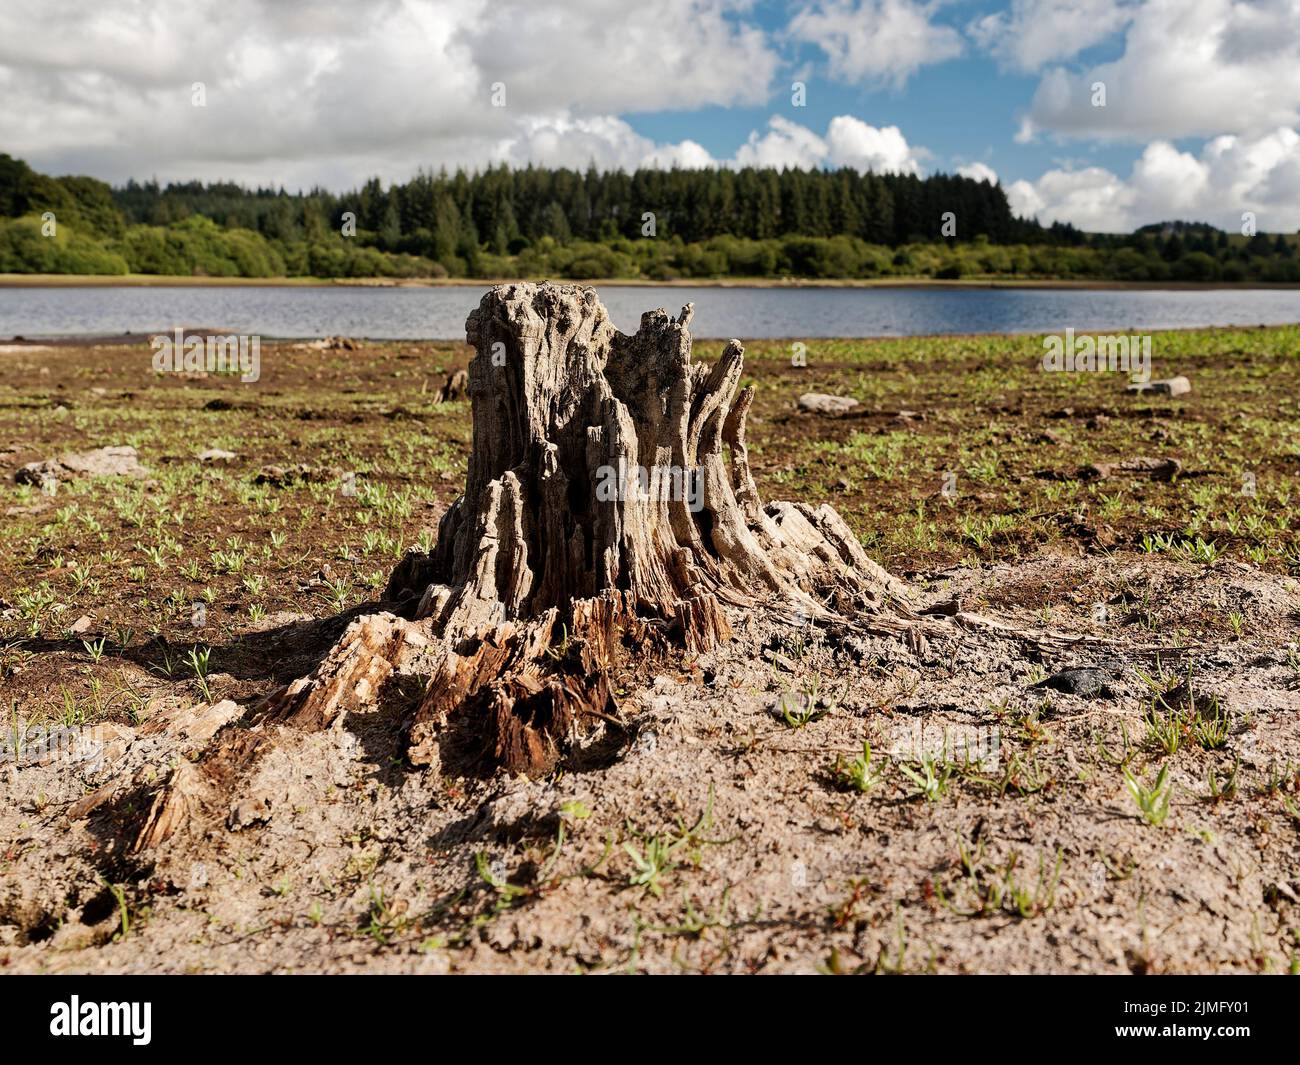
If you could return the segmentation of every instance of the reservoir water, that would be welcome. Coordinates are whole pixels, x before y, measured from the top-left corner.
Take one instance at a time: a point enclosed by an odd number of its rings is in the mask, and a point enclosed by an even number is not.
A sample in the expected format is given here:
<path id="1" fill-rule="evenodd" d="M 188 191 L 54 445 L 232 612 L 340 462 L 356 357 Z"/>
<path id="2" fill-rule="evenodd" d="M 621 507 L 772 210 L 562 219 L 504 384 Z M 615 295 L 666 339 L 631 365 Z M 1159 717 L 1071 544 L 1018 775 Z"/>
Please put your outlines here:
<path id="1" fill-rule="evenodd" d="M 634 332 L 642 311 L 662 306 L 674 313 L 687 301 L 697 305 L 691 332 L 699 338 L 818 338 L 980 333 L 1050 333 L 1066 329 L 1123 332 L 1207 326 L 1300 323 L 1300 289 L 1100 290 L 1071 289 L 793 288 L 606 286 L 598 290 L 617 328 Z M 0 341 L 18 335 L 30 338 L 78 335 L 104 336 L 169 330 L 180 325 L 276 338 L 339 335 L 377 339 L 464 339 L 464 321 L 490 283 L 481 287 L 116 286 L 0 288 Z"/>

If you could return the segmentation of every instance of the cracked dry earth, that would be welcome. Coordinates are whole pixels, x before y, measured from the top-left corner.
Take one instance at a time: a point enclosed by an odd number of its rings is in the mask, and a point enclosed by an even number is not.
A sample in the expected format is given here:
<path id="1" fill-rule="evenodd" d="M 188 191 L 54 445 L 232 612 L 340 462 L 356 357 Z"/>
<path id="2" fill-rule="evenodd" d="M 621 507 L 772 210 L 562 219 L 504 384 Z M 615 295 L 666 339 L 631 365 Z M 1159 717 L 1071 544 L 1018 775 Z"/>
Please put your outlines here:
<path id="1" fill-rule="evenodd" d="M 1012 639 L 953 626 L 914 654 L 904 643 L 735 617 L 736 639 L 713 654 L 642 664 L 621 676 L 623 721 L 581 738 L 564 769 L 539 780 L 410 769 L 403 760 L 398 708 L 341 716 L 324 732 L 295 733 L 231 702 L 205 708 L 173 703 L 135 729 L 105 724 L 82 747 L 3 768 L 8 799 L 0 808 L 0 964 L 8 972 L 819 972 L 1285 972 L 1300 967 L 1300 660 L 1294 646 L 1300 599 L 1295 582 L 1234 561 L 1206 568 L 1156 558 L 1042 556 L 1015 564 L 949 571 L 912 585 L 917 605 L 977 601 L 984 615 L 1075 634 L 1078 642 L 1040 656 Z M 158 788 L 178 764 L 200 772 L 216 735 L 234 728 L 268 744 L 246 793 L 232 798 L 223 819 L 197 819 L 157 847 L 137 845 Z M 1245 617 L 1242 639 L 1202 643 L 1191 620 L 1177 651 L 1150 652 L 1173 637 L 1133 623 L 1129 606 L 1138 593 L 1196 616 L 1230 609 Z M 268 634 L 288 657 L 322 655 L 342 624 L 281 617 Z M 1105 682 L 1089 699 L 1039 684 L 1065 667 L 1097 665 Z M 1150 788 L 1164 766 L 1169 806 L 1163 822 L 1147 823 L 1125 779 Z M 1077 610 L 1044 619 L 1018 601 L 1043 586 L 1072 591 Z M 867 740 L 873 752 L 861 792 L 849 778 Z M 1185 680 L 1192 666 L 1192 702 L 1152 696 Z M 1090 596 L 1119 586 L 1099 612 Z"/>

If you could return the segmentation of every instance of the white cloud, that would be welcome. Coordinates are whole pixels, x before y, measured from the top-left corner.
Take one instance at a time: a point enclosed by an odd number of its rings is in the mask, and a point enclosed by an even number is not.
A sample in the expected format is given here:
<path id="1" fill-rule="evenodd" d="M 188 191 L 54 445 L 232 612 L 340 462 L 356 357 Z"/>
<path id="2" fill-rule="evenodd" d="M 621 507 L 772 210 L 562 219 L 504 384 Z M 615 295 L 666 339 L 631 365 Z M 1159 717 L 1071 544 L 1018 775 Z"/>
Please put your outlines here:
<path id="1" fill-rule="evenodd" d="M 1065 220 L 1085 230 L 1121 232 L 1146 224 L 1171 219 L 1207 221 L 1229 230 L 1239 229 L 1243 211 L 1254 212 L 1260 230 L 1289 232 L 1300 228 L 1300 132 L 1284 127 L 1253 137 L 1225 135 L 1208 142 L 1197 157 L 1164 141 L 1150 143 L 1135 163 L 1127 181 L 1099 166 L 1077 170 L 1053 169 L 1034 182 L 1016 181 L 1006 191 L 1015 213 L 1036 218 L 1045 224 Z"/>
<path id="2" fill-rule="evenodd" d="M 767 134 L 752 132 L 731 161 L 733 165 L 812 168 L 827 165 L 879 172 L 920 173 L 922 160 L 930 154 L 925 149 L 909 145 L 897 126 L 874 127 L 852 116 L 844 115 L 831 118 L 825 138 L 779 115 L 770 117 Z"/>
<path id="3" fill-rule="evenodd" d="M 960 34 L 953 28 L 930 21 L 935 5 L 906 0 L 821 0 L 796 15 L 787 28 L 793 38 L 815 44 L 827 55 L 831 77 L 850 83 L 887 84 L 900 87 L 923 65 L 938 63 L 961 54 L 964 46 Z"/>
<path id="4" fill-rule="evenodd" d="M 1087 231 L 1119 231 L 1133 228 L 1127 224 L 1131 195 L 1123 182 L 1114 174 L 1102 168 L 1094 167 L 1076 171 L 1056 170 L 1048 171 L 1035 182 L 1017 181 L 1008 186 L 1007 193 L 1012 210 L 1018 215 L 1036 218 L 1044 224 L 1065 220 Z"/>
<path id="5" fill-rule="evenodd" d="M 862 171 L 888 172 L 920 174 L 920 161 L 925 152 L 909 145 L 898 126 L 874 127 L 852 116 L 842 115 L 832 119 L 828 127 L 829 161 L 836 166 L 849 166 Z"/>
<path id="6" fill-rule="evenodd" d="M 201 0 L 157 7 L 127 0 L 49 0 L 39 6 L 0 3 L 0 146 L 45 171 L 92 173 L 113 181 L 133 177 L 232 179 L 258 184 L 345 186 L 373 174 L 404 179 L 420 166 L 478 165 L 536 147 L 538 161 L 552 161 L 566 143 L 580 154 L 562 160 L 581 167 L 589 155 L 638 163 L 647 153 L 667 164 L 698 165 L 706 153 L 694 142 L 660 146 L 637 138 L 615 114 L 762 103 L 780 62 L 763 31 L 734 17 L 750 0 L 670 0 L 636 9 L 618 0 L 574 0 L 562 7 L 515 0 L 308 0 L 291 6 L 269 0 Z M 207 107 L 191 107 L 192 82 L 206 83 Z M 506 107 L 491 106 L 492 83 L 505 83 Z"/>
<path id="7" fill-rule="evenodd" d="M 735 163 L 740 166 L 791 168 L 807 168 L 819 166 L 825 161 L 829 149 L 825 141 L 810 130 L 779 115 L 770 117 L 768 132 L 761 137 L 757 131 L 751 132 L 747 142 L 736 152 Z"/>
<path id="8" fill-rule="evenodd" d="M 1121 58 L 1080 71 L 1054 67 L 1046 72 L 1039 83 L 1018 139 L 1028 140 L 1041 131 L 1092 138 L 1141 140 L 1231 134 L 1257 135 L 1280 126 L 1294 127 L 1300 120 L 1300 0 L 1253 0 L 1252 4 L 1226 0 L 1148 0 L 1132 14 Z M 1105 84 L 1106 107 L 1092 106 L 1092 85 Z"/>
<path id="9" fill-rule="evenodd" d="M 750 6 L 745 0 L 660 0 L 653 4 L 630 4 L 623 0 L 567 0 L 562 4 L 525 0 L 490 0 L 475 17 L 461 20 L 457 38 L 467 44 L 483 84 L 501 81 L 511 88 L 517 105 L 532 111 L 563 107 L 594 113 L 627 113 L 717 105 L 764 103 L 779 61 L 762 30 L 727 17 Z"/>
<path id="10" fill-rule="evenodd" d="M 969 35 L 1005 67 L 1024 72 L 1038 71 L 1047 63 L 1067 60 L 1112 35 L 1129 21 L 1133 8 L 1119 0 L 1013 0 L 1009 10 L 989 14 L 975 20 L 968 27 Z"/>
<path id="11" fill-rule="evenodd" d="M 600 170 L 618 169 L 631 170 L 644 166 L 695 168 L 713 166 L 717 163 L 701 145 L 689 139 L 678 144 L 659 145 L 637 133 L 627 122 L 612 116 L 575 117 L 567 114 L 529 119 L 520 132 L 503 140 L 494 151 L 494 160 L 515 165 L 524 165 L 530 162 L 543 166 L 584 168 L 591 162 Z"/>
<path id="12" fill-rule="evenodd" d="M 957 167 L 956 174 L 977 181 L 982 181 L 995 185 L 999 182 L 998 174 L 992 168 L 981 162 L 977 161 L 969 164 Z"/>

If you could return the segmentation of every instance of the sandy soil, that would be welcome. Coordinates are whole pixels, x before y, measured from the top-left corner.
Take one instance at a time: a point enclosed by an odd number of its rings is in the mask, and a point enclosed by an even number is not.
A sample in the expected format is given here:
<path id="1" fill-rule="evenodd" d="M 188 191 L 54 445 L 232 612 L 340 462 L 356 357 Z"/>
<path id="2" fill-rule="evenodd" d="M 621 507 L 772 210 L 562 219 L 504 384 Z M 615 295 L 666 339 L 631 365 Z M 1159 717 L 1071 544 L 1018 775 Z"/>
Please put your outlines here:
<path id="1" fill-rule="evenodd" d="M 98 747 L 64 753 L 45 764 L 6 768 L 11 801 L 1 808 L 0 963 L 9 971 L 1259 972 L 1295 970 L 1300 956 L 1300 662 L 1293 642 L 1300 597 L 1294 578 L 1265 575 L 1244 562 L 1206 570 L 1158 558 L 1135 562 L 1046 555 L 1019 565 L 955 570 L 915 586 L 918 604 L 973 597 L 1013 601 L 1019 584 L 1086 588 L 1090 582 L 1143 589 L 1194 604 L 1244 611 L 1256 637 L 1195 646 L 1157 661 L 1129 631 L 1101 622 L 1077 627 L 1078 643 L 1041 658 L 989 630 L 956 628 L 917 654 L 892 641 L 739 620 L 733 648 L 693 661 L 651 664 L 626 678 L 625 724 L 577 739 L 567 770 L 541 781 L 411 771 L 402 765 L 396 720 L 384 712 L 348 716 L 323 734 L 292 734 L 267 722 L 250 728 L 275 744 L 224 818 L 199 818 L 154 852 L 126 853 L 154 793 L 179 758 L 202 761 L 205 744 L 182 734 L 194 715 L 179 703 L 168 726 L 101 727 Z M 1194 713 L 1181 726 L 1181 746 L 1170 756 L 1150 741 L 1148 679 L 1164 672 L 1171 687 L 1193 665 Z M 308 662 L 338 626 L 286 617 L 268 619 L 267 640 Z M 1090 699 L 1033 685 L 1066 666 L 1098 664 L 1110 673 L 1105 690 Z M 1151 825 L 1142 818 L 1123 773 L 1149 785 L 1167 764 L 1171 791 L 1167 820 Z M 846 785 L 842 773 L 869 740 L 879 777 L 867 793 Z M 933 802 L 918 794 L 925 751 L 946 752 L 930 764 L 939 779 Z M 1196 722 L 1222 717 L 1227 734 L 1210 750 Z M 108 798 L 88 818 L 74 806 L 92 789 L 108 789 Z M 1002 618 L 1033 628 L 1036 615 L 1006 607 Z"/>

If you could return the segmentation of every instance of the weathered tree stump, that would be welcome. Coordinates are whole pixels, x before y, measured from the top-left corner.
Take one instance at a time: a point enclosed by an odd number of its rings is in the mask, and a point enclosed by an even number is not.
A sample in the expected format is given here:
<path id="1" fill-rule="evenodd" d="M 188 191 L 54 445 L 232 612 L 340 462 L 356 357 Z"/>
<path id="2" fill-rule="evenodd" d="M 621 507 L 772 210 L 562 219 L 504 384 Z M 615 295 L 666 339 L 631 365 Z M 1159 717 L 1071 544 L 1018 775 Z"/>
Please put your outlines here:
<path id="1" fill-rule="evenodd" d="M 438 761 L 440 732 L 452 714 L 476 714 L 495 760 L 510 770 L 534 773 L 551 768 L 583 720 L 618 719 L 609 676 L 625 649 L 708 651 L 731 635 L 728 608 L 761 609 L 808 621 L 869 617 L 888 632 L 904 631 L 912 618 L 900 585 L 869 558 L 832 507 L 790 503 L 763 504 L 750 470 L 745 425 L 754 389 L 740 387 L 744 349 L 733 339 L 713 367 L 691 361 L 690 304 L 674 319 L 661 310 L 647 312 L 632 336 L 616 331 L 592 288 L 516 283 L 489 290 L 467 321 L 467 338 L 477 351 L 468 372 L 474 439 L 464 493 L 444 515 L 432 553 L 409 553 L 391 575 L 385 597 L 403 616 L 387 613 L 357 619 L 313 675 L 292 685 L 275 700 L 275 716 L 312 728 L 323 727 L 339 713 L 375 699 L 394 676 L 428 679 L 409 719 L 409 758 L 417 765 Z"/>

